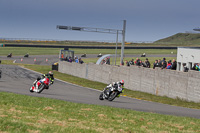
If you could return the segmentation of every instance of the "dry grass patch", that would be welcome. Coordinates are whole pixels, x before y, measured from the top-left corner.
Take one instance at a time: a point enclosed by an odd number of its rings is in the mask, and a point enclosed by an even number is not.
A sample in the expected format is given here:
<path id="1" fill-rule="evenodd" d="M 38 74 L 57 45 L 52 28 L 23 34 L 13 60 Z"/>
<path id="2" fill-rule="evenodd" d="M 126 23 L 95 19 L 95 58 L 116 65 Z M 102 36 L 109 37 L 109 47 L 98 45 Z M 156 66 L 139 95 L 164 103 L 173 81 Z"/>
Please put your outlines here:
<path id="1" fill-rule="evenodd" d="M 0 115 L 0 117 L 8 117 L 8 115 Z"/>
<path id="2" fill-rule="evenodd" d="M 68 118 L 68 121 L 79 121 L 76 119 Z"/>
<path id="3" fill-rule="evenodd" d="M 43 119 L 41 119 L 36 122 L 43 124 L 52 124 L 53 122 L 54 121 L 50 120 L 42 118 Z"/>
<path id="4" fill-rule="evenodd" d="M 40 131 L 38 130 L 32 130 L 28 129 L 26 130 L 30 133 L 40 133 Z"/>
<path id="5" fill-rule="evenodd" d="M 92 111 L 92 109 L 90 108 L 83 108 L 80 110 L 87 111 Z"/>
<path id="6" fill-rule="evenodd" d="M 103 114 L 98 114 L 98 117 L 103 119 L 108 117 L 106 116 L 108 115 Z"/>
<path id="7" fill-rule="evenodd" d="M 49 110 L 53 110 L 53 108 L 51 107 L 46 107 L 42 110 L 48 111 Z"/>

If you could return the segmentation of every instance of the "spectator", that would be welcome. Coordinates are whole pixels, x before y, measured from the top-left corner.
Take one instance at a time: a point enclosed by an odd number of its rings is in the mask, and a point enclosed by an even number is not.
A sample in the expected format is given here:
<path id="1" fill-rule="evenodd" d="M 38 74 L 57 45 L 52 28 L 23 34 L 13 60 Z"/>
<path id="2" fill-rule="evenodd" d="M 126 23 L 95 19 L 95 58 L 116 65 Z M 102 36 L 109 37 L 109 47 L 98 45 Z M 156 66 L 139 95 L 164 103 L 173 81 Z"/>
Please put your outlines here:
<path id="1" fill-rule="evenodd" d="M 65 59 L 64 58 L 64 55 L 65 54 L 61 53 L 61 60 Z"/>
<path id="2" fill-rule="evenodd" d="M 126 60 L 125 62 L 127 67 L 128 66 L 129 68 L 130 65 L 128 61 Z"/>
<path id="3" fill-rule="evenodd" d="M 134 63 L 134 64 L 138 65 L 137 64 L 139 61 L 139 59 L 137 57 Z"/>
<path id="4" fill-rule="evenodd" d="M 110 58 L 108 56 L 105 60 L 105 64 L 111 65 L 110 64 Z"/>
<path id="5" fill-rule="evenodd" d="M 68 62 L 72 63 L 72 59 L 73 58 L 69 57 Z"/>
<path id="6" fill-rule="evenodd" d="M 162 62 L 160 58 L 158 61 L 158 67 L 162 67 Z"/>
<path id="7" fill-rule="evenodd" d="M 142 60 L 139 59 L 136 65 L 138 66 L 142 66 L 143 65 Z"/>
<path id="8" fill-rule="evenodd" d="M 150 68 L 150 61 L 149 63 L 148 58 L 146 58 L 145 63 L 147 68 Z"/>
<path id="9" fill-rule="evenodd" d="M 66 61 L 69 61 L 67 57 L 63 59 Z"/>
<path id="10" fill-rule="evenodd" d="M 171 70 L 176 70 L 177 67 L 177 63 L 175 59 L 173 59 L 172 63 Z"/>
<path id="11" fill-rule="evenodd" d="M 171 61 L 170 59 L 167 63 L 166 69 L 171 69 L 172 66 Z"/>
<path id="12" fill-rule="evenodd" d="M 159 67 L 158 60 L 155 60 L 155 63 L 153 65 L 153 69 L 155 69 L 155 67 Z"/>
<path id="13" fill-rule="evenodd" d="M 84 63 L 82 59 L 80 57 L 79 59 L 79 63 L 82 64 Z"/>
<path id="14" fill-rule="evenodd" d="M 78 63 L 79 63 L 78 57 L 75 56 L 75 62 Z"/>
<path id="15" fill-rule="evenodd" d="M 185 63 L 183 63 L 183 72 L 188 72 L 188 69 Z"/>
<path id="16" fill-rule="evenodd" d="M 198 71 L 200 71 L 199 67 L 199 63 L 197 63 L 196 66 L 195 70 L 196 69 Z"/>
<path id="17" fill-rule="evenodd" d="M 146 64 L 146 63 L 141 60 L 140 61 L 140 65 L 144 67 L 148 66 Z"/>
<path id="18" fill-rule="evenodd" d="M 160 68 L 165 69 L 167 66 L 166 58 L 163 58 L 162 63 L 162 67 Z"/>
<path id="19" fill-rule="evenodd" d="M 136 63 L 136 66 L 141 66 L 142 64 L 142 62 L 139 58 Z"/>
<path id="20" fill-rule="evenodd" d="M 197 65 L 198 67 L 198 63 L 194 63 L 193 68 L 192 66 L 192 70 L 194 70 L 199 71 Z"/>
<path id="21" fill-rule="evenodd" d="M 134 65 L 134 59 L 131 59 L 131 61 L 129 61 L 129 65 Z"/>

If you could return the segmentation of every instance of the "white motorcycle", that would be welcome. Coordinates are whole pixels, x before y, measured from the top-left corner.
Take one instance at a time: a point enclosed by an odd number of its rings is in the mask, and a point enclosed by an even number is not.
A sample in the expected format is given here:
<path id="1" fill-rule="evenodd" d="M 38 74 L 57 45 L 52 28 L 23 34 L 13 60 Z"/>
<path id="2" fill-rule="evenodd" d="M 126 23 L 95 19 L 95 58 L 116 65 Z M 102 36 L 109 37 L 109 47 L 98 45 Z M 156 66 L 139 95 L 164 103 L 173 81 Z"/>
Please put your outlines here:
<path id="1" fill-rule="evenodd" d="M 117 84 L 111 85 L 113 84 L 110 84 L 105 88 L 104 89 L 100 95 L 99 98 L 101 100 L 107 99 L 108 101 L 112 101 L 121 93 L 122 93 L 123 88 L 121 87 L 123 86 L 118 86 Z"/>

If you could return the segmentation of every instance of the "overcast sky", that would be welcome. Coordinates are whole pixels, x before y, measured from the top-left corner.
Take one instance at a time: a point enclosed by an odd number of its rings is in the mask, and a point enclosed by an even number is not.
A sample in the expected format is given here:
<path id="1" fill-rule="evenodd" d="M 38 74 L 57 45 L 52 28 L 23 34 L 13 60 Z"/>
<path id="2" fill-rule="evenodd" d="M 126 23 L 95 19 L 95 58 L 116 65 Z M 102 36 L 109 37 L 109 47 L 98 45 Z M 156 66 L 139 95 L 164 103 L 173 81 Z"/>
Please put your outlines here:
<path id="1" fill-rule="evenodd" d="M 112 34 L 108 34 L 88 32 L 71 31 L 63 30 L 57 30 L 56 25 L 78 26 L 87 27 L 107 28 L 116 29 L 123 29 L 123 20 L 127 20 L 126 31 L 126 41 L 153 41 L 170 36 L 179 32 L 192 31 L 193 28 L 200 26 L 200 0 L 0 0 L 0 38 L 4 37 L 7 38 L 29 38 L 48 39 L 69 40 L 114 41 L 116 40 L 116 35 Z"/>

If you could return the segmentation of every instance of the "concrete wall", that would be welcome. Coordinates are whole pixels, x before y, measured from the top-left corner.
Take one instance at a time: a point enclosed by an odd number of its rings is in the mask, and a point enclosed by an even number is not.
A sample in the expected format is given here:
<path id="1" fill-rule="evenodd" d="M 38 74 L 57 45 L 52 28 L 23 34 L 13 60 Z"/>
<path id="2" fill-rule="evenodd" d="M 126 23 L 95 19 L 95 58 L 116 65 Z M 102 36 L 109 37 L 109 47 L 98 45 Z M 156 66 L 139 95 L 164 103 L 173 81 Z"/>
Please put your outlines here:
<path id="1" fill-rule="evenodd" d="M 64 62 L 60 61 L 59 64 L 59 72 L 65 73 L 79 77 L 108 84 L 113 82 L 115 81 L 119 81 L 123 79 L 125 82 L 125 88 L 132 90 L 135 90 L 149 93 L 157 95 L 170 97 L 172 98 L 176 98 L 178 97 L 189 101 L 200 102 L 200 72 L 196 71 L 183 72 L 164 69 L 163 70 L 158 68 L 154 69 L 134 66 L 129 67 L 123 66 L 120 67 L 107 65 L 85 64 L 81 64 Z"/>

